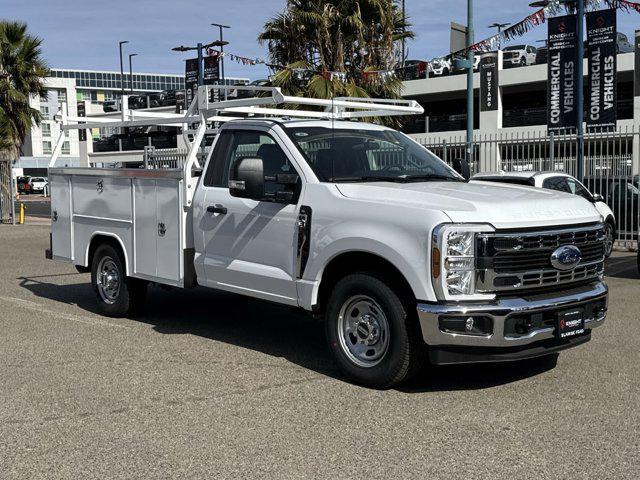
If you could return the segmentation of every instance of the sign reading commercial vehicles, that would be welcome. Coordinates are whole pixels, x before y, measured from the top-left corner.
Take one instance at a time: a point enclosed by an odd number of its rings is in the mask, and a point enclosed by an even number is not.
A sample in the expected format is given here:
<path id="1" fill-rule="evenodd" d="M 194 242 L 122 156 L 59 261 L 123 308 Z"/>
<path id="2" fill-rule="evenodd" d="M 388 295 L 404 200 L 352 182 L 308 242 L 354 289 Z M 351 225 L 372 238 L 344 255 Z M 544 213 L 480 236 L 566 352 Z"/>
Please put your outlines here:
<path id="1" fill-rule="evenodd" d="M 548 130 L 557 132 L 575 127 L 577 122 L 577 84 L 576 71 L 577 57 L 576 40 L 577 20 L 575 15 L 555 17 L 549 19 L 548 28 L 549 39 L 548 44 Z"/>
<path id="2" fill-rule="evenodd" d="M 493 52 L 482 55 L 480 62 L 480 91 L 481 99 L 480 108 L 482 112 L 491 111 L 497 111 L 498 107 L 499 91 L 498 93 L 499 83 L 498 52 Z"/>
<path id="3" fill-rule="evenodd" d="M 599 131 L 617 128 L 617 68 L 616 39 L 617 25 L 615 9 L 609 9 L 586 13 L 587 30 L 588 76 L 589 93 L 588 98 L 587 125 L 588 131 Z"/>

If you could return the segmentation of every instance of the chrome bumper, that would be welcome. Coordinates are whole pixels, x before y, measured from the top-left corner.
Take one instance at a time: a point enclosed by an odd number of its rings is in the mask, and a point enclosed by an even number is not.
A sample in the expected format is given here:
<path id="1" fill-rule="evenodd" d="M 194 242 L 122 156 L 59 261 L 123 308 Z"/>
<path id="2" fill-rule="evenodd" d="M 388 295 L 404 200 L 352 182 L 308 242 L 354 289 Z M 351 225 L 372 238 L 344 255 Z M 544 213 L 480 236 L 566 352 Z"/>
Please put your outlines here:
<path id="1" fill-rule="evenodd" d="M 557 312 L 604 300 L 605 309 L 594 318 L 585 318 L 585 330 L 591 330 L 602 325 L 605 321 L 608 289 L 604 283 L 597 282 L 587 286 L 550 294 L 523 296 L 523 298 L 512 297 L 500 299 L 494 302 L 479 304 L 440 304 L 418 303 L 417 310 L 423 336 L 425 343 L 430 346 L 496 347 L 500 348 L 521 347 L 545 340 L 555 339 L 555 328 L 546 327 L 534 330 L 525 335 L 505 334 L 505 322 L 514 315 L 520 316 L 529 314 Z M 460 334 L 441 331 L 439 324 L 440 317 L 463 317 L 472 315 L 490 317 L 493 321 L 493 334 L 484 336 Z"/>

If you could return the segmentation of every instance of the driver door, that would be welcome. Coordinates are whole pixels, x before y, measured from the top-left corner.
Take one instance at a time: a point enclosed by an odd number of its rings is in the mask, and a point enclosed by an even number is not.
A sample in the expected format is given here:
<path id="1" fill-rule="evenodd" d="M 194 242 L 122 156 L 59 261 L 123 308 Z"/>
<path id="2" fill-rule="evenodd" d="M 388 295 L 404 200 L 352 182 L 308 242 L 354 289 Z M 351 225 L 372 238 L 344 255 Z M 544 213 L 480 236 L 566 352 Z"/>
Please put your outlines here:
<path id="1" fill-rule="evenodd" d="M 220 143 L 227 146 L 211 160 L 203 183 L 204 195 L 204 205 L 200 226 L 204 243 L 204 270 L 207 286 L 297 306 L 295 263 L 295 243 L 297 228 L 297 198 L 289 204 L 276 203 L 269 201 L 238 198 L 231 196 L 228 186 L 229 172 L 233 162 L 240 158 L 259 157 L 263 160 L 265 176 L 272 176 L 278 173 L 297 173 L 281 145 L 270 134 L 255 130 L 235 130 L 222 133 L 231 137 Z M 276 191 L 279 186 L 267 181 L 264 187 L 267 193 Z"/>

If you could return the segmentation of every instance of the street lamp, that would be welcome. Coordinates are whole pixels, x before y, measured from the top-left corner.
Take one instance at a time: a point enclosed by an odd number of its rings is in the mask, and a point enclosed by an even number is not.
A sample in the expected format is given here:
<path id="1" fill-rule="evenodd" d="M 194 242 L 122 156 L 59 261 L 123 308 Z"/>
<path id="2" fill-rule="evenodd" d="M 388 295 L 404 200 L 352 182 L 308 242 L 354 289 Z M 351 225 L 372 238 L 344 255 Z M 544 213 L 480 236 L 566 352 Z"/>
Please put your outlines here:
<path id="1" fill-rule="evenodd" d="M 120 76 L 121 84 L 121 99 L 124 95 L 125 90 L 124 87 L 124 76 L 123 63 L 123 59 L 122 46 L 125 44 L 129 43 L 129 41 L 120 41 L 119 44 L 120 66 L 121 78 Z"/>
<path id="2" fill-rule="evenodd" d="M 576 70 L 577 80 L 576 84 L 577 92 L 576 112 L 577 116 L 576 122 L 577 144 L 577 173 L 576 177 L 582 182 L 584 178 L 584 131 L 583 127 L 584 113 L 584 17 L 585 13 L 584 0 L 557 0 L 558 3 L 573 7 L 576 11 L 577 19 L 577 30 L 576 34 L 577 46 L 577 68 Z M 540 8 L 544 8 L 553 3 L 548 0 L 541 0 L 530 4 L 531 7 Z"/>
<path id="3" fill-rule="evenodd" d="M 223 29 L 229 29 L 232 27 L 221 24 L 213 23 L 211 25 L 219 28 L 219 39 L 221 55 L 220 62 L 220 73 L 222 84 L 226 86 L 224 64 L 224 45 L 228 44 L 228 42 L 224 42 L 223 33 Z M 226 89 L 224 91 L 225 101 L 228 97 L 228 93 Z"/>
<path id="4" fill-rule="evenodd" d="M 134 56 L 138 56 L 137 52 L 132 54 L 129 54 L 129 64 L 130 70 L 129 74 L 130 78 L 130 94 L 133 95 L 133 90 L 134 92 L 133 85 L 133 80 L 132 63 L 132 59 Z"/>
<path id="5" fill-rule="evenodd" d="M 488 28 L 496 28 L 498 32 L 498 34 L 500 34 L 504 28 L 512 24 L 510 23 L 497 23 L 497 22 L 488 26 Z M 499 39 L 498 45 L 498 49 L 501 49 L 501 39 Z"/>

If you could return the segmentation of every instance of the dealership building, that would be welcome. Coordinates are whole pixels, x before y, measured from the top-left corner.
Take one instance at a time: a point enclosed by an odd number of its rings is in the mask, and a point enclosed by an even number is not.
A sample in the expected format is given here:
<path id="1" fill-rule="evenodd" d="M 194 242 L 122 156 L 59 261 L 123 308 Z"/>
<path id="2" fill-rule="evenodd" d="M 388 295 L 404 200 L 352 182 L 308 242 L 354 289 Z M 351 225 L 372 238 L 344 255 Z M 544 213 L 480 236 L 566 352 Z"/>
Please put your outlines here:
<path id="1" fill-rule="evenodd" d="M 474 73 L 475 100 L 474 117 L 474 130 L 477 135 L 489 134 L 546 133 L 547 127 L 547 64 L 539 64 L 519 68 L 499 69 L 497 110 L 480 112 L 480 73 Z M 403 97 L 419 102 L 426 110 L 424 116 L 414 118 L 406 128 L 406 132 L 426 141 L 443 140 L 453 140 L 465 135 L 467 118 L 466 109 L 466 75 L 452 75 L 404 82 Z M 634 109 L 634 53 L 618 54 L 617 101 L 619 129 L 635 124 L 640 124 L 640 111 Z M 585 76 L 588 71 L 586 58 L 584 64 Z"/>

